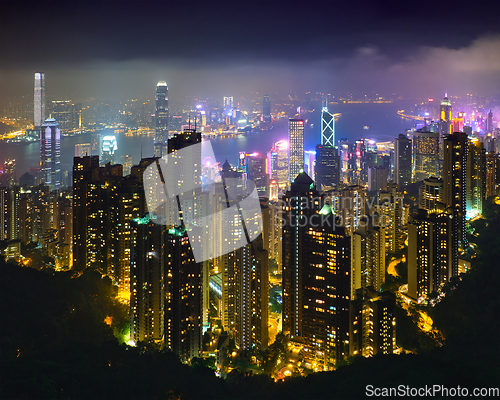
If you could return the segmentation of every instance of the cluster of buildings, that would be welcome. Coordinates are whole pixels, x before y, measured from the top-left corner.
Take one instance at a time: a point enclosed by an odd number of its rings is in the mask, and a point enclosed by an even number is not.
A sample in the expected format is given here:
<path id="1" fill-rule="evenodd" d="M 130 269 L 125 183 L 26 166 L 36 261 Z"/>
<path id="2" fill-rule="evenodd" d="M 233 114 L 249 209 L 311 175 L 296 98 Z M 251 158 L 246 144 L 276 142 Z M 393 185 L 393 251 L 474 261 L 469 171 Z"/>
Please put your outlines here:
<path id="1" fill-rule="evenodd" d="M 405 237 L 408 243 L 408 296 L 416 302 L 428 299 L 453 277 L 468 270 L 471 250 L 467 238 L 467 221 L 481 214 L 484 199 L 499 194 L 500 166 L 497 143 L 498 129 L 493 127 L 491 112 L 485 129 L 470 131 L 463 115 L 452 119 L 450 101 L 443 99 L 439 121 L 427 123 L 383 146 L 362 138 L 354 143 L 335 138 L 335 117 L 324 102 L 321 115 L 321 139 L 314 152 L 304 151 L 305 121 L 297 117 L 288 121 L 288 140 L 279 141 L 265 154 L 240 152 L 238 165 L 214 165 L 224 184 L 232 179 L 246 196 L 256 189 L 261 207 L 262 232 L 254 239 L 232 247 L 224 241 L 239 242 L 247 233 L 241 226 L 241 211 L 231 214 L 211 232 L 209 252 L 218 256 L 202 261 L 196 259 L 184 221 L 224 211 L 221 205 L 230 202 L 221 192 L 207 190 L 199 181 L 191 202 L 185 199 L 153 210 L 147 208 L 152 190 L 144 187 L 145 171 L 153 164 L 161 171 L 162 158 L 202 142 L 202 134 L 194 126 L 175 133 L 169 130 L 168 87 L 164 81 L 157 83 L 156 97 L 154 157 L 142 159 L 136 166 L 128 158 L 118 165 L 102 151 L 102 139 L 112 154 L 113 139 L 96 137 L 90 143 L 76 146 L 70 189 L 61 188 L 60 137 L 62 119 L 44 118 L 43 74 L 35 78 L 35 125 L 40 132 L 40 167 L 36 180 L 0 188 L 3 207 L 0 218 L 1 251 L 11 257 L 19 256 L 18 242 L 35 242 L 55 260 L 55 269 L 96 270 L 116 282 L 119 299 L 130 305 L 130 342 L 148 342 L 173 351 L 185 362 L 203 354 L 202 334 L 218 323 L 225 335 L 232 336 L 238 349 L 266 349 L 269 343 L 269 273 L 282 275 L 282 328 L 302 353 L 304 366 L 316 370 L 328 370 L 350 355 L 390 354 L 396 350 L 395 294 L 383 290 L 386 274 L 386 257 L 403 253 Z M 416 207 L 405 196 L 405 190 L 413 183 L 423 181 Z M 272 122 L 270 99 L 264 95 L 261 121 L 264 127 Z M 238 118 L 231 97 L 224 98 L 224 118 Z M 204 165 L 201 153 L 192 160 L 196 169 L 210 175 L 213 165 Z M 161 217 L 176 214 L 175 222 L 164 223 Z M 162 186 L 166 178 L 159 174 Z"/>

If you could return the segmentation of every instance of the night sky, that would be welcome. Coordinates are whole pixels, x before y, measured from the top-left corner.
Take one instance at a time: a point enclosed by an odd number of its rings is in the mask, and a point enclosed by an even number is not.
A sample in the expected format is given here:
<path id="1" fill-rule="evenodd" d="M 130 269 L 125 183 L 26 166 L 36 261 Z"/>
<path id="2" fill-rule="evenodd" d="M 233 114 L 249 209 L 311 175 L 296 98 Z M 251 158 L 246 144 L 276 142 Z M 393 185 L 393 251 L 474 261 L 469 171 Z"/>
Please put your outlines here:
<path id="1" fill-rule="evenodd" d="M 445 91 L 460 95 L 466 93 L 498 94 L 500 90 L 500 1 L 333 1 L 325 2 L 303 1 L 270 1 L 266 2 L 232 1 L 221 2 L 169 1 L 42 1 L 30 2 L 0 0 L 0 95 L 2 99 L 31 94 L 34 70 L 45 70 L 47 96 L 80 99 L 91 97 L 114 98 L 125 96 L 150 96 L 149 90 L 159 80 L 166 79 L 172 95 L 244 95 L 250 92 L 274 91 L 373 92 L 388 95 L 395 93 L 407 96 L 438 96 Z"/>

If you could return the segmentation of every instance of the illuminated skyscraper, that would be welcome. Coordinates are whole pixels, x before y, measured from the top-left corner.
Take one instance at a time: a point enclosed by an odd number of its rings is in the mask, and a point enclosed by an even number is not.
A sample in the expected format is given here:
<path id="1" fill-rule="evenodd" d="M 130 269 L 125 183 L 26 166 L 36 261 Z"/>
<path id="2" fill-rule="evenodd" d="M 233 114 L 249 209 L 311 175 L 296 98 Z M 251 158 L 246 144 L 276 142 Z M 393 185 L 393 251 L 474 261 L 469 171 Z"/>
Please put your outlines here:
<path id="1" fill-rule="evenodd" d="M 424 127 L 413 132 L 413 155 L 414 177 L 414 182 L 419 182 L 432 176 L 436 177 L 438 172 L 439 142 L 439 133 L 435 132 L 431 132 Z"/>
<path id="2" fill-rule="evenodd" d="M 317 188 L 322 191 L 328 188 L 338 189 L 337 188 L 339 184 L 340 168 L 340 161 L 337 148 L 330 145 L 316 145 L 316 155 L 315 178 Z"/>
<path id="3" fill-rule="evenodd" d="M 46 119 L 45 122 L 41 128 L 40 143 L 40 164 L 42 176 L 42 183 L 50 187 L 52 190 L 60 188 L 61 179 L 60 158 L 60 132 L 58 123 L 53 119 Z"/>
<path id="4" fill-rule="evenodd" d="M 246 164 L 247 179 L 252 180 L 256 186 L 259 196 L 265 196 L 269 197 L 268 193 L 269 185 L 270 180 L 266 170 L 266 155 L 259 153 L 252 153 L 250 154 L 245 154 Z"/>
<path id="5" fill-rule="evenodd" d="M 494 127 L 493 126 L 493 116 L 491 108 L 487 116 L 487 121 L 486 132 L 493 132 Z"/>
<path id="6" fill-rule="evenodd" d="M 40 129 L 45 120 L 45 91 L 44 72 L 35 72 L 34 95 L 34 123 L 35 129 Z"/>
<path id="7" fill-rule="evenodd" d="M 446 94 L 440 105 L 440 134 L 442 135 L 451 134 L 452 132 L 451 127 L 452 129 L 452 107 L 451 103 Z"/>
<path id="8" fill-rule="evenodd" d="M 476 139 L 470 141 L 467 162 L 467 191 L 466 214 L 467 219 L 473 218 L 478 215 L 482 215 L 483 201 L 486 195 L 486 156 L 483 143 Z"/>
<path id="9" fill-rule="evenodd" d="M 81 144 L 76 144 L 75 147 L 75 157 L 81 157 L 90 156 L 91 154 L 91 144 L 89 143 L 83 143 Z"/>
<path id="10" fill-rule="evenodd" d="M 387 168 L 380 166 L 372 166 L 368 168 L 368 191 L 387 190 Z"/>
<path id="11" fill-rule="evenodd" d="M 299 119 L 289 119 L 289 172 L 288 181 L 293 182 L 299 173 L 303 171 L 304 167 L 304 121 Z"/>
<path id="12" fill-rule="evenodd" d="M 411 140 L 404 135 L 400 133 L 399 137 L 394 140 L 394 174 L 395 182 L 402 188 L 410 184 L 412 180 L 412 153 Z"/>
<path id="13" fill-rule="evenodd" d="M 335 146 L 335 118 L 328 110 L 327 102 L 326 99 L 323 103 L 321 117 L 321 145 L 328 146 Z"/>
<path id="14" fill-rule="evenodd" d="M 443 200 L 447 207 L 451 207 L 453 214 L 453 226 L 454 230 L 452 235 L 453 241 L 452 245 L 454 253 L 458 253 L 460 247 L 463 251 L 469 248 L 466 231 L 466 215 L 467 193 L 467 163 L 469 148 L 467 135 L 464 133 L 456 132 L 446 136 L 443 141 L 444 156 L 443 181 Z M 454 271 L 454 275 L 458 274 L 458 265 L 456 271 Z"/>
<path id="15" fill-rule="evenodd" d="M 268 95 L 264 95 L 263 100 L 262 110 L 263 116 L 263 121 L 264 123 L 268 123 L 272 122 L 271 113 L 271 106 L 270 99 Z"/>
<path id="16" fill-rule="evenodd" d="M 420 209 L 418 215 L 414 217 L 408 225 L 408 295 L 415 299 L 422 299 L 428 297 L 432 292 L 436 291 L 453 277 L 458 275 L 458 255 L 453 245 L 454 227 L 453 215 L 447 212 L 434 212 L 428 214 L 426 210 Z"/>
<path id="17" fill-rule="evenodd" d="M 166 81 L 161 81 L 157 83 L 156 92 L 155 129 L 154 154 L 156 158 L 167 154 L 167 144 L 169 137 L 169 115 L 168 92 L 168 87 Z"/>
<path id="18" fill-rule="evenodd" d="M 268 152 L 268 159 L 267 164 L 268 172 L 271 176 L 271 178 L 275 180 L 278 186 L 278 190 L 281 192 L 285 191 L 288 185 L 289 165 L 289 155 L 288 150 L 289 144 L 286 140 L 282 140 L 275 143 L 274 144 L 270 152 Z"/>
<path id="19" fill-rule="evenodd" d="M 337 363 L 348 355 L 349 349 L 350 254 L 350 237 L 344 233 L 344 229 L 335 224 L 335 216 L 330 206 L 322 200 L 313 185 L 313 180 L 302 171 L 291 185 L 291 189 L 284 194 L 283 261 L 283 333 L 289 333 L 292 341 L 296 341 L 303 346 L 305 366 L 312 369 L 327 370 L 332 369 Z"/>
<path id="20" fill-rule="evenodd" d="M 438 210 L 444 210 L 443 195 L 443 180 L 433 177 L 431 177 L 424 180 L 421 188 L 420 197 L 420 201 L 419 208 L 424 209 L 430 212 L 434 212 Z"/>
<path id="21" fill-rule="evenodd" d="M 500 194 L 500 155 L 493 153 L 487 153 L 486 156 L 486 198 Z"/>

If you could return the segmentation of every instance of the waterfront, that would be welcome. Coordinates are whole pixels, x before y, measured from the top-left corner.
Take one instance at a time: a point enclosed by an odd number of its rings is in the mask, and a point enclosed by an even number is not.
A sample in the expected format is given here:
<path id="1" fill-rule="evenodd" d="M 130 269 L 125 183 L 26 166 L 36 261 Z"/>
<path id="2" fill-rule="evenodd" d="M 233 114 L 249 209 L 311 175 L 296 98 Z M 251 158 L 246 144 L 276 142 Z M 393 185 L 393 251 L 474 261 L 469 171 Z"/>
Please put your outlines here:
<path id="1" fill-rule="evenodd" d="M 336 123 L 336 139 L 346 138 L 352 142 L 361 138 L 373 139 L 379 141 L 389 141 L 413 126 L 413 121 L 406 121 L 397 115 L 397 111 L 406 107 L 401 101 L 387 104 L 342 104 L 330 106 L 330 112 L 342 114 Z M 275 122 L 273 129 L 235 137 L 212 139 L 212 143 L 215 155 L 218 161 L 222 163 L 227 159 L 232 165 L 237 165 L 239 151 L 252 152 L 266 152 L 270 150 L 274 142 L 283 139 L 287 139 L 287 119 L 282 119 Z M 39 166 L 39 142 L 27 144 L 0 144 L 0 161 L 1 165 L 7 159 L 16 159 L 16 173 L 17 179 L 30 168 Z M 132 136 L 121 133 L 116 135 L 118 147 L 115 156 L 115 162 L 120 164 L 122 155 L 131 155 L 135 165 L 142 157 L 149 157 L 153 155 L 153 137 L 144 135 Z M 61 141 L 61 171 L 71 171 L 75 152 L 74 145 L 82 143 L 91 143 L 91 133 L 86 133 L 75 136 L 62 136 Z M 305 135 L 305 150 L 312 150 L 320 140 L 320 112 L 317 110 L 300 116 L 306 120 Z M 101 131 L 102 135 L 115 135 L 112 129 Z"/>

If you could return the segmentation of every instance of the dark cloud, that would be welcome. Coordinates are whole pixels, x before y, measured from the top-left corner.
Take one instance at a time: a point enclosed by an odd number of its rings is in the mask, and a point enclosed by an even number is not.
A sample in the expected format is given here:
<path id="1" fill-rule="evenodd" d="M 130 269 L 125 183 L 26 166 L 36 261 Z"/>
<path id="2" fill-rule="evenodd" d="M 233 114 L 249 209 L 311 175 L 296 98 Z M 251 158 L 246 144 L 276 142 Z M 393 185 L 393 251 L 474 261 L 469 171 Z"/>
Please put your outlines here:
<path id="1" fill-rule="evenodd" d="M 181 1 L 46 1 L 29 2 L 0 0 L 0 83 L 3 96 L 32 92 L 32 71 L 45 69 L 51 96 L 78 97 L 113 95 L 131 96 L 143 94 L 160 79 L 167 79 L 174 93 L 245 91 L 280 90 L 338 90 L 402 92 L 451 89 L 464 90 L 475 85 L 489 91 L 498 90 L 498 49 L 500 2 L 496 1 L 297 1 L 272 1 L 260 2 L 238 1 L 215 2 Z"/>

